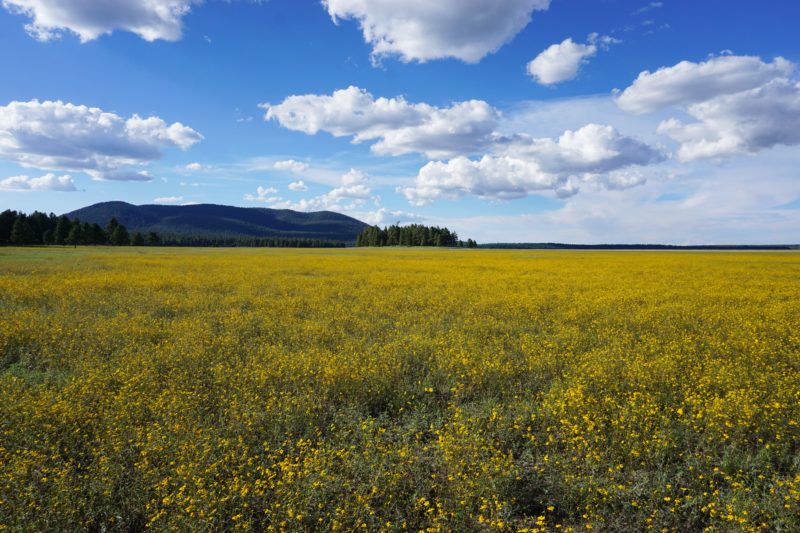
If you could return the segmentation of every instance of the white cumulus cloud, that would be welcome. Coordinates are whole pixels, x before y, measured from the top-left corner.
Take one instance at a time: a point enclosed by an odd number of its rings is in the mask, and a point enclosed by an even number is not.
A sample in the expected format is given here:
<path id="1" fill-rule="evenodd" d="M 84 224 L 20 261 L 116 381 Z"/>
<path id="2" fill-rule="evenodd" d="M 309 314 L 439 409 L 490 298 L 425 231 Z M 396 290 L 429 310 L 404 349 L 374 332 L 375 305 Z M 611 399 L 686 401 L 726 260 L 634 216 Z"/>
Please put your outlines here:
<path id="1" fill-rule="evenodd" d="M 275 120 L 283 127 L 311 135 L 324 131 L 338 137 L 352 136 L 354 143 L 377 141 L 370 147 L 374 153 L 384 155 L 399 155 L 417 152 L 432 158 L 445 157 L 479 151 L 491 141 L 492 134 L 500 113 L 484 101 L 472 100 L 457 103 L 445 108 L 436 107 L 425 103 L 409 103 L 403 97 L 389 98 L 375 98 L 366 90 L 353 86 L 335 91 L 330 95 L 317 95 L 313 94 L 288 96 L 281 104 L 261 104 L 265 112 L 265 120 Z"/>
<path id="2" fill-rule="evenodd" d="M 305 184 L 303 180 L 297 180 L 299 181 L 291 182 L 288 186 L 289 190 L 300 192 L 304 192 L 308 190 L 308 186 Z"/>
<path id="3" fill-rule="evenodd" d="M 617 103 L 623 110 L 635 113 L 642 113 L 655 111 L 672 106 L 684 106 L 705 101 L 718 96 L 736 93 L 758 87 L 773 79 L 790 75 L 794 69 L 794 65 L 789 61 L 779 57 L 770 63 L 765 63 L 759 57 L 730 55 L 711 58 L 707 61 L 699 63 L 683 61 L 671 67 L 663 67 L 654 72 L 643 71 L 634 82 L 619 95 Z"/>
<path id="4" fill-rule="evenodd" d="M 127 119 L 101 109 L 57 101 L 31 101 L 25 102 L 15 101 L 0 107 L 0 158 L 16 162 L 24 166 L 52 170 L 82 171 L 99 180 L 127 180 L 148 181 L 152 179 L 146 172 L 130 167 L 144 164 L 160 158 L 164 148 L 178 148 L 184 150 L 203 139 L 201 134 L 180 123 L 167 124 L 163 119 L 153 116 L 144 118 L 134 115 Z"/>
<path id="5" fill-rule="evenodd" d="M 183 202 L 184 199 L 183 196 L 170 196 L 168 197 L 158 197 L 153 199 L 153 203 L 158 204 L 173 204 Z"/>
<path id="6" fill-rule="evenodd" d="M 658 131 L 669 136 L 681 144 L 677 154 L 682 162 L 701 158 L 718 157 L 741 153 L 752 153 L 779 145 L 793 146 L 800 144 L 800 84 L 784 79 L 776 79 L 760 87 L 734 94 L 721 96 L 690 106 L 687 111 L 697 122 L 684 123 L 676 119 L 669 119 L 659 124 Z"/>
<path id="7" fill-rule="evenodd" d="M 353 19 L 358 21 L 366 42 L 372 46 L 373 57 L 398 56 L 403 61 L 425 61 L 444 58 L 456 58 L 469 63 L 478 62 L 486 55 L 495 51 L 509 41 L 529 23 L 533 10 L 546 10 L 551 0 L 438 0 L 434 2 L 427 0 L 322 0 L 334 22 L 340 19 Z"/>
<path id="8" fill-rule="evenodd" d="M 383 226 L 391 224 L 402 224 L 414 222 L 422 220 L 421 216 L 415 213 L 399 210 L 391 210 L 383 207 L 373 211 L 359 212 L 355 212 L 350 215 L 364 222 L 371 225 Z"/>
<path id="9" fill-rule="evenodd" d="M 274 168 L 278 170 L 288 171 L 295 173 L 300 173 L 308 169 L 309 165 L 303 162 L 299 162 L 292 159 L 286 160 L 278 161 L 274 163 Z"/>
<path id="10" fill-rule="evenodd" d="M 276 196 L 279 190 L 274 187 L 268 187 L 258 186 L 255 195 L 249 193 L 244 195 L 244 200 L 254 202 L 264 202 L 269 203 L 280 200 L 280 198 Z"/>
<path id="11" fill-rule="evenodd" d="M 69 175 L 58 176 L 52 173 L 49 173 L 37 178 L 32 178 L 24 175 L 18 176 L 14 176 L 0 180 L 0 190 L 19 191 L 39 191 L 44 190 L 66 192 L 77 191 L 73 178 Z"/>
<path id="12" fill-rule="evenodd" d="M 25 15 L 31 19 L 25 27 L 30 35 L 40 41 L 47 41 L 58 38 L 66 31 L 77 35 L 81 42 L 87 42 L 117 30 L 132 32 L 147 41 L 163 40 L 172 41 L 180 40 L 182 33 L 182 20 L 197 0 L 2 0 L 2 6 L 12 13 Z"/>
<path id="13" fill-rule="evenodd" d="M 574 79 L 578 74 L 582 65 L 587 63 L 590 58 L 595 56 L 600 49 L 607 49 L 612 44 L 616 44 L 622 42 L 612 37 L 593 33 L 588 36 L 586 44 L 575 43 L 570 37 L 560 43 L 551 45 L 527 64 L 527 72 L 541 85 L 551 85 Z"/>
<path id="14" fill-rule="evenodd" d="M 528 63 L 527 68 L 528 73 L 543 85 L 550 85 L 573 79 L 577 76 L 580 66 L 586 62 L 597 53 L 597 46 L 593 44 L 585 44 L 575 43 L 570 37 L 558 44 L 553 44 Z"/>
<path id="15" fill-rule="evenodd" d="M 490 200 L 504 200 L 522 198 L 533 192 L 552 191 L 559 197 L 568 197 L 578 193 L 582 182 L 605 188 L 620 189 L 639 185 L 644 181 L 635 175 L 620 172 L 628 167 L 649 165 L 663 160 L 661 152 L 636 139 L 622 135 L 610 126 L 590 124 L 576 131 L 567 130 L 558 139 L 536 138 L 520 135 L 509 138 L 497 145 L 495 155 L 484 155 L 479 161 L 460 156 L 445 162 L 429 162 L 419 172 L 412 186 L 397 189 L 414 205 L 424 205 L 441 198 L 454 199 L 467 194 Z"/>
<path id="16" fill-rule="evenodd" d="M 617 102 L 622 109 L 636 113 L 655 111 L 671 107 L 679 108 L 695 121 L 672 118 L 662 121 L 657 132 L 668 136 L 679 143 L 677 158 L 682 161 L 751 153 L 781 145 L 793 146 L 800 144 L 800 83 L 791 78 L 796 69 L 793 63 L 780 57 L 767 64 L 758 57 L 730 55 L 712 58 L 702 63 L 682 62 L 674 66 L 660 69 L 654 73 L 644 72 L 618 97 Z"/>
<path id="17" fill-rule="evenodd" d="M 198 171 L 203 169 L 203 167 L 200 163 L 196 162 L 192 162 L 194 163 L 187 164 L 185 167 L 186 170 L 193 171 Z"/>
<path id="18" fill-rule="evenodd" d="M 341 177 L 339 185 L 326 193 L 312 198 L 303 198 L 295 202 L 278 199 L 270 207 L 289 209 L 300 211 L 311 211 L 330 210 L 340 212 L 350 212 L 363 206 L 371 197 L 372 191 L 369 181 L 369 177 L 364 173 L 355 169 L 351 169 Z M 300 181 L 289 185 L 290 189 L 296 191 L 305 191 L 309 189 Z"/>

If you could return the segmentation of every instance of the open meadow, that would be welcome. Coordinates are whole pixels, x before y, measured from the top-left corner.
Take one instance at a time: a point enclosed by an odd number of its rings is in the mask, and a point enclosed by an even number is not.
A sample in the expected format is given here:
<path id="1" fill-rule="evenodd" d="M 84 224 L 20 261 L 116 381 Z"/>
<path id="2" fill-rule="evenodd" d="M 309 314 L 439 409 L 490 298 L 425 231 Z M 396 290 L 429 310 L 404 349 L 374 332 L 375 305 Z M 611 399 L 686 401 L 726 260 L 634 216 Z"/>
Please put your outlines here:
<path id="1" fill-rule="evenodd" d="M 799 531 L 800 520 L 800 253 L 589 252 L 420 249 L 331 249 L 327 250 L 83 248 L 0 248 L 0 530 L 97 531 L 179 530 L 472 531 L 626 530 Z"/>

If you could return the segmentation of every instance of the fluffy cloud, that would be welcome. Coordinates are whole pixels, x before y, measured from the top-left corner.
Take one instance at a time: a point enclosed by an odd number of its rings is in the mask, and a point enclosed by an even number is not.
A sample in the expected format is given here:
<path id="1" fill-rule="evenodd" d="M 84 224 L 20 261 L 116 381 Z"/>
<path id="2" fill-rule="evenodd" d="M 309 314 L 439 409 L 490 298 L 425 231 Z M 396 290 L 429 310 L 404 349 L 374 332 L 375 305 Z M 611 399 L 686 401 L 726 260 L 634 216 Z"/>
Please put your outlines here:
<path id="1" fill-rule="evenodd" d="M 467 194 L 490 200 L 504 200 L 524 197 L 533 192 L 550 191 L 563 198 L 576 194 L 582 182 L 605 188 L 622 189 L 643 183 L 642 177 L 621 170 L 636 165 L 647 165 L 663 160 L 663 154 L 638 140 L 620 134 L 613 127 L 590 124 L 576 131 L 566 131 L 557 139 L 544 138 L 536 139 L 520 135 L 507 139 L 496 147 L 497 155 L 486 155 L 477 161 L 461 156 L 446 162 L 430 162 L 420 170 L 413 186 L 397 189 L 414 205 L 424 205 L 441 198 L 457 198 Z"/>
<path id="2" fill-rule="evenodd" d="M 527 64 L 527 71 L 539 83 L 543 85 L 551 85 L 573 79 L 577 76 L 581 66 L 589 61 L 587 60 L 596 55 L 599 49 L 607 50 L 611 44 L 617 44 L 622 42 L 612 37 L 593 33 L 588 36 L 586 44 L 575 43 L 570 37 L 560 43 L 552 45 Z"/>
<path id="3" fill-rule="evenodd" d="M 669 136 L 681 144 L 677 156 L 682 162 L 709 157 L 718 157 L 740 153 L 753 153 L 778 145 L 800 145 L 800 84 L 783 79 L 777 79 L 757 88 L 730 95 L 725 95 L 690 106 L 687 113 L 698 121 L 686 124 L 676 119 L 670 119 L 659 124 L 658 131 Z"/>
<path id="4" fill-rule="evenodd" d="M 171 204 L 183 202 L 183 196 L 171 196 L 167 197 L 162 197 L 154 198 L 153 203 L 158 204 Z"/>
<path id="5" fill-rule="evenodd" d="M 0 180 L 0 190 L 21 191 L 36 191 L 43 190 L 67 192 L 77 191 L 72 177 L 68 175 L 57 176 L 51 173 L 49 173 L 37 178 L 31 178 L 27 176 L 15 176 Z"/>
<path id="6" fill-rule="evenodd" d="M 370 197 L 372 192 L 368 176 L 364 173 L 355 169 L 350 169 L 350 171 L 341 176 L 339 185 L 326 193 L 309 199 L 303 198 L 296 202 L 288 201 L 276 198 L 270 207 L 277 208 L 291 209 L 301 211 L 311 211 L 330 210 L 342 212 L 352 211 L 363 206 Z M 300 181 L 289 185 L 290 189 L 296 191 L 305 191 L 309 189 Z"/>
<path id="7" fill-rule="evenodd" d="M 771 63 L 766 63 L 757 57 L 745 56 L 720 56 L 701 63 L 683 61 L 671 67 L 664 67 L 652 73 L 647 71 L 642 72 L 633 83 L 621 93 L 617 100 L 618 105 L 624 110 L 635 113 L 650 112 L 676 105 L 685 106 L 705 101 L 718 96 L 736 93 L 758 87 L 777 77 L 786 77 L 792 73 L 794 66 L 791 62 L 779 57 Z"/>
<path id="8" fill-rule="evenodd" d="M 558 139 L 544 138 L 532 138 L 526 135 L 517 135 L 507 139 L 496 147 L 497 152 L 514 157 L 534 160 L 545 172 L 559 174 L 592 173 L 603 173 L 634 165 L 647 165 L 661 161 L 664 157 L 661 152 L 638 140 L 621 134 L 613 126 L 594 124 L 589 124 L 575 131 L 567 130 Z"/>
<path id="9" fill-rule="evenodd" d="M 192 162 L 194 163 L 187 164 L 185 167 L 186 170 L 193 171 L 198 171 L 203 169 L 203 167 L 200 163 L 196 162 Z"/>
<path id="10" fill-rule="evenodd" d="M 290 159 L 288 160 L 278 161 L 274 163 L 274 168 L 278 170 L 288 171 L 295 173 L 300 173 L 308 169 L 310 165 Z"/>
<path id="11" fill-rule="evenodd" d="M 510 40 L 529 23 L 533 10 L 546 10 L 551 0 L 496 0 L 489 2 L 482 0 L 440 0 L 433 2 L 426 0 L 322 0 L 334 22 L 340 19 L 353 19 L 359 22 L 365 40 L 373 49 L 373 57 L 398 55 L 402 61 L 425 61 L 450 57 L 474 64 Z"/>
<path id="12" fill-rule="evenodd" d="M 288 186 L 289 190 L 295 191 L 298 192 L 304 192 L 308 190 L 308 186 L 305 184 L 303 180 L 297 180 L 299 181 L 291 182 Z"/>
<path id="13" fill-rule="evenodd" d="M 422 220 L 422 217 L 414 213 L 400 210 L 392 210 L 385 208 L 380 208 L 374 211 L 360 212 L 351 213 L 353 216 L 366 223 L 372 225 L 384 226 L 391 224 L 401 224 L 414 222 Z"/>
<path id="14" fill-rule="evenodd" d="M 56 101 L 41 102 L 33 100 L 28 102 L 13 102 L 0 108 L 0 158 L 10 160 L 26 166 L 51 170 L 82 171 L 99 180 L 126 180 L 148 181 L 152 179 L 144 172 L 128 168 L 132 165 L 140 165 L 161 158 L 163 148 L 178 148 L 185 150 L 204 138 L 199 133 L 180 123 L 168 124 L 159 117 L 140 118 L 137 114 L 127 119 L 100 109 Z"/>
<path id="15" fill-rule="evenodd" d="M 662 167 L 641 169 L 649 175 L 646 183 L 622 194 L 601 188 L 585 190 L 561 203 L 557 208 L 523 215 L 498 213 L 452 219 L 436 218 L 430 222 L 443 225 L 483 242 L 658 243 L 675 244 L 737 244 L 748 243 L 781 244 L 797 242 L 797 229 L 800 225 L 800 183 L 795 172 L 800 164 L 800 154 L 794 148 L 778 148 L 754 157 L 740 159 L 735 165 L 701 161 L 686 166 L 669 161 Z"/>
<path id="16" fill-rule="evenodd" d="M 577 76 L 580 66 L 586 62 L 597 53 L 597 46 L 593 44 L 581 44 L 573 42 L 572 38 L 568 38 L 559 44 L 553 44 L 528 63 L 527 68 L 528 73 L 543 85 L 550 85 L 573 79 Z"/>
<path id="17" fill-rule="evenodd" d="M 270 203 L 281 200 L 279 197 L 275 196 L 278 192 L 278 189 L 271 187 L 265 187 L 259 186 L 256 191 L 256 195 L 250 194 L 245 194 L 244 200 L 254 202 L 261 202 Z"/>
<path id="18" fill-rule="evenodd" d="M 746 56 L 723 56 L 697 64 L 684 61 L 672 67 L 663 68 L 652 74 L 645 72 L 619 96 L 617 103 L 625 110 L 639 112 L 658 110 L 670 106 L 679 106 L 695 121 L 686 123 L 676 118 L 665 119 L 658 127 L 658 132 L 672 138 L 680 144 L 677 154 L 678 160 L 687 161 L 703 158 L 714 158 L 743 153 L 752 153 L 779 145 L 800 145 L 800 84 L 790 78 L 796 65 L 779 57 L 771 63 L 765 63 L 758 58 Z"/>
<path id="19" fill-rule="evenodd" d="M 352 86 L 346 89 L 334 91 L 332 95 L 297 95 L 288 97 L 278 105 L 264 104 L 260 106 L 266 110 L 265 120 L 275 120 L 283 127 L 311 135 L 324 131 L 338 137 L 353 136 L 353 142 L 376 141 L 371 147 L 373 152 L 383 155 L 399 155 L 416 152 L 423 153 L 432 158 L 439 158 L 479 151 L 491 142 L 492 134 L 500 113 L 484 101 L 473 100 L 456 103 L 444 109 L 423 103 L 411 104 L 401 97 L 393 98 L 375 98 L 365 90 Z"/>
<path id="20" fill-rule="evenodd" d="M 340 199 L 344 198 L 359 199 L 366 199 L 370 197 L 371 189 L 368 185 L 368 178 L 366 174 L 355 169 L 350 169 L 350 171 L 342 176 L 341 186 L 331 190 L 327 195 L 331 199 Z"/>
<path id="21" fill-rule="evenodd" d="M 399 189 L 413 205 L 425 205 L 437 199 L 444 198 L 454 199 L 466 195 L 473 195 L 487 199 L 512 199 L 526 197 L 529 192 L 548 190 L 562 190 L 566 193 L 571 193 L 574 187 L 568 179 L 543 172 L 535 162 L 505 156 L 495 157 L 486 155 L 476 162 L 462 156 L 443 162 L 430 162 L 420 169 L 413 186 Z"/>
<path id="22" fill-rule="evenodd" d="M 182 19 L 190 10 L 195 0 L 96 0 L 86 1 L 58 0 L 2 0 L 2 5 L 10 12 L 27 16 L 32 21 L 24 27 L 31 36 L 41 41 L 48 41 L 60 37 L 63 31 L 67 31 L 76 34 L 82 42 L 87 42 L 118 29 L 134 33 L 148 41 L 162 40 L 175 41 L 182 37 Z"/>

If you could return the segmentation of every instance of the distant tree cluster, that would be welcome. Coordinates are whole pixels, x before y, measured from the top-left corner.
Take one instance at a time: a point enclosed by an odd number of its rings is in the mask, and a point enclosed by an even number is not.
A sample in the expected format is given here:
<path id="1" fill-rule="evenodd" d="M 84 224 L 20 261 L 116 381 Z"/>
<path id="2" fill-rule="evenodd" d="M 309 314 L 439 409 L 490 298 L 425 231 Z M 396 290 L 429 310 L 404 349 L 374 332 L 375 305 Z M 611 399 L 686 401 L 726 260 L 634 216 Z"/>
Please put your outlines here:
<path id="1" fill-rule="evenodd" d="M 281 248 L 342 248 L 346 246 L 344 242 L 318 239 L 270 237 L 217 237 L 185 235 L 172 236 L 168 235 L 163 238 L 164 244 L 168 246 L 195 247 L 258 247 Z"/>
<path id="2" fill-rule="evenodd" d="M 36 211 L 30 215 L 12 210 L 7 210 L 0 213 L 0 245 L 68 245 L 72 246 L 85 245 L 146 246 L 161 245 L 161 238 L 157 233 L 151 232 L 145 235 L 138 232 L 131 235 L 126 228 L 113 217 L 104 228 L 96 223 L 83 222 L 78 219 L 70 219 L 63 215 L 47 214 Z"/>
<path id="3" fill-rule="evenodd" d="M 374 247 L 393 246 L 425 246 L 448 247 L 462 247 L 477 248 L 477 243 L 470 238 L 466 242 L 458 239 L 458 235 L 447 228 L 442 228 L 435 226 L 430 227 L 418 224 L 412 224 L 405 226 L 393 225 L 382 229 L 377 226 L 366 227 L 357 237 L 355 246 L 370 246 Z"/>
<path id="4" fill-rule="evenodd" d="M 293 248 L 338 248 L 346 246 L 343 242 L 318 239 L 270 237 L 214 237 L 191 235 L 177 235 L 163 236 L 156 232 L 135 232 L 131 234 L 116 218 L 112 218 L 104 228 L 95 223 L 83 222 L 79 220 L 36 211 L 30 215 L 12 210 L 7 210 L 0 213 L 0 245 L 63 245 L 76 246 L 80 245 L 149 246 L 222 247 L 270 247 Z"/>

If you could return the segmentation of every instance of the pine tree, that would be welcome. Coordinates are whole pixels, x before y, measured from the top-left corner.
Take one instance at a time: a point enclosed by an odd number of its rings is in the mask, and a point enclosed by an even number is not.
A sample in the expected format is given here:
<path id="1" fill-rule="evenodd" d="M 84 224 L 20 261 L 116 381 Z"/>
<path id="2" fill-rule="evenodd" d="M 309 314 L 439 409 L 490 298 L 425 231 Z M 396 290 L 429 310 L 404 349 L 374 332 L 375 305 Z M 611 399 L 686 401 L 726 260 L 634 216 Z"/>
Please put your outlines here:
<path id="1" fill-rule="evenodd" d="M 76 220 L 72 224 L 67 237 L 65 240 L 65 244 L 77 247 L 77 245 L 82 243 L 83 238 L 81 225 L 80 221 Z"/>
<path id="2" fill-rule="evenodd" d="M 130 245 L 130 236 L 126 228 L 122 225 L 117 223 L 113 231 L 110 236 L 110 241 L 112 245 L 121 246 Z M 111 220 L 116 221 L 116 218 Z"/>
<path id="3" fill-rule="evenodd" d="M 162 241 L 160 236 L 155 232 L 149 232 L 146 238 L 146 243 L 151 246 L 155 246 L 160 245 Z"/>
<path id="4" fill-rule="evenodd" d="M 71 226 L 71 222 L 66 216 L 62 215 L 57 220 L 55 228 L 54 243 L 58 245 L 63 245 L 67 244 L 67 238 L 70 232 Z"/>
<path id="5" fill-rule="evenodd" d="M 29 222 L 22 217 L 24 216 L 18 216 L 13 225 L 10 236 L 10 243 L 17 245 L 27 245 L 34 244 L 36 240 L 36 236 L 32 227 Z"/>

